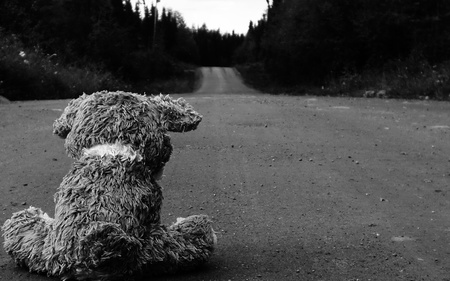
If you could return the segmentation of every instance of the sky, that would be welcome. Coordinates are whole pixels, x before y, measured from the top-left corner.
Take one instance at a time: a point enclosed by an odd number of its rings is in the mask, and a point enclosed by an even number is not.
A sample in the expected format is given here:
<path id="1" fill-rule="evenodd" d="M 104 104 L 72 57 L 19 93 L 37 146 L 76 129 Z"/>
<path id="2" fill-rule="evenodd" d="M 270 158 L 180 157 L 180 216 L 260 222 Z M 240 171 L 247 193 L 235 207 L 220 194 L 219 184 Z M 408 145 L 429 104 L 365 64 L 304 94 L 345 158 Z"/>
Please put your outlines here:
<path id="1" fill-rule="evenodd" d="M 235 33 L 247 34 L 249 23 L 251 21 L 256 22 L 261 19 L 267 8 L 267 4 L 266 0 L 161 0 L 158 4 L 158 8 L 164 7 L 177 11 L 182 15 L 187 27 L 200 27 L 205 23 L 208 29 L 213 30 L 219 29 L 223 33 L 230 33 L 234 30 Z M 157 0 L 145 0 L 148 7 Z"/>

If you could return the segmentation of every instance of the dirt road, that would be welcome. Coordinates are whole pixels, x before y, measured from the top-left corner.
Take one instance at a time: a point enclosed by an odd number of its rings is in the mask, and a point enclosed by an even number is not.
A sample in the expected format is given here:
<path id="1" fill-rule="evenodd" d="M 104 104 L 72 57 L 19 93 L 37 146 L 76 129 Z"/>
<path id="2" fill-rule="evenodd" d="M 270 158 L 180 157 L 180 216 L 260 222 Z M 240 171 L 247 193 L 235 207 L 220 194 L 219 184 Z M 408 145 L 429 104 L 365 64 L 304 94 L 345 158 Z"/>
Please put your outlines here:
<path id="1" fill-rule="evenodd" d="M 203 68 L 203 85 L 196 93 L 183 95 L 205 118 L 196 131 L 183 134 L 171 134 L 175 150 L 161 183 L 164 187 L 165 200 L 162 215 L 166 223 L 174 222 L 177 216 L 204 213 L 213 217 L 219 238 L 218 249 L 210 263 L 200 271 L 187 274 L 160 278 L 155 280 L 426 280 L 450 280 L 450 104 L 444 102 L 338 98 L 273 96 L 259 93 L 244 86 L 233 69 Z M 30 205 L 39 206 L 53 216 L 53 193 L 72 162 L 64 153 L 63 141 L 51 134 L 52 121 L 59 116 L 67 101 L 32 101 L 0 105 L 0 156 L 1 224 L 14 212 Z M 0 280 L 52 280 L 17 268 L 2 250 L 0 254 Z"/>

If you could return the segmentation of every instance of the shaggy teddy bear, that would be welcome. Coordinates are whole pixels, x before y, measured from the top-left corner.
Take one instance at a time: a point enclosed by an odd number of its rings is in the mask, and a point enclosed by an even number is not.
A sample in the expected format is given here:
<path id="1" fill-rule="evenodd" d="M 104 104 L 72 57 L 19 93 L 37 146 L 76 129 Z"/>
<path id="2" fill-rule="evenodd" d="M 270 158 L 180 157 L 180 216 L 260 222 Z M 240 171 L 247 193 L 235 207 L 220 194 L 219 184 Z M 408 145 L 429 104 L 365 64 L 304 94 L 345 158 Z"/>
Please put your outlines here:
<path id="1" fill-rule="evenodd" d="M 157 182 L 172 152 L 172 147 L 167 132 L 184 132 L 196 129 L 202 117 L 182 99 L 173 100 L 168 96 L 161 95 L 152 97 L 130 93 L 105 91 L 79 97 L 71 101 L 62 114 L 54 123 L 54 133 L 65 139 L 65 147 L 68 154 L 76 160 L 55 194 L 55 218 L 51 218 L 39 208 L 32 207 L 14 214 L 3 226 L 4 248 L 20 266 L 28 267 L 30 271 L 46 273 L 51 276 L 59 276 L 64 280 L 74 278 L 80 280 L 104 280 L 119 279 L 140 274 L 158 274 L 191 269 L 205 262 L 212 253 L 217 240 L 210 220 L 207 215 L 197 215 L 179 219 L 175 224 L 168 226 L 161 225 L 160 212 L 163 198 L 161 188 Z"/>

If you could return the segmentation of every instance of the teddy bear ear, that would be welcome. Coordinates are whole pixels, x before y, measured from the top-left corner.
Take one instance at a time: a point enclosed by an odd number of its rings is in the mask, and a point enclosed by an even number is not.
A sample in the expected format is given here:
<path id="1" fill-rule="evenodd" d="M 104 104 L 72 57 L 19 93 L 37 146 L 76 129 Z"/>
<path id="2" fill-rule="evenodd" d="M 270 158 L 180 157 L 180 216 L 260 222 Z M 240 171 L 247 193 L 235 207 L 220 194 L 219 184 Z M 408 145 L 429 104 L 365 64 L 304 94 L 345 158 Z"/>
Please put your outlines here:
<path id="1" fill-rule="evenodd" d="M 79 97 L 70 101 L 60 117 L 54 121 L 53 126 L 53 134 L 57 135 L 62 138 L 66 138 L 67 136 L 70 132 L 72 128 L 73 122 L 78 111 L 78 109 L 82 101 L 86 99 L 89 95 L 84 94 Z"/>
<path id="2" fill-rule="evenodd" d="M 160 112 L 161 116 L 161 121 L 166 127 L 168 131 L 175 132 L 185 132 L 195 130 L 202 119 L 202 116 L 191 107 L 183 98 L 173 99 L 168 95 L 164 95 L 160 94 L 159 96 L 155 96 L 148 98 L 155 103 Z"/>

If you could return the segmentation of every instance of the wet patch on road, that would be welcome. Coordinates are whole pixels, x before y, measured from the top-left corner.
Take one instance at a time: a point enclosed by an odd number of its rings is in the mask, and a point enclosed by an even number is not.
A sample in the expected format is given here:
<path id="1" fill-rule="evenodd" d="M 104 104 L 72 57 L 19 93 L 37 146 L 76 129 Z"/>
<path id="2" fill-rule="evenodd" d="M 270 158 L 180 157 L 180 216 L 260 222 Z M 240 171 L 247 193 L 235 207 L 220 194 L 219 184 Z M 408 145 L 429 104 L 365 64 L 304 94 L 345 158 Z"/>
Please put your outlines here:
<path id="1" fill-rule="evenodd" d="M 334 106 L 330 108 L 337 109 L 345 109 L 346 110 L 351 108 L 347 106 Z"/>
<path id="2" fill-rule="evenodd" d="M 435 126 L 431 126 L 428 128 L 433 129 L 450 129 L 450 126 L 444 125 L 433 125 Z"/>
<path id="3" fill-rule="evenodd" d="M 410 241 L 414 241 L 417 239 L 407 236 L 395 236 L 391 238 L 391 241 L 396 242 L 403 242 Z"/>

